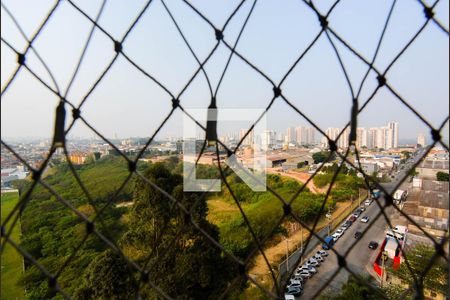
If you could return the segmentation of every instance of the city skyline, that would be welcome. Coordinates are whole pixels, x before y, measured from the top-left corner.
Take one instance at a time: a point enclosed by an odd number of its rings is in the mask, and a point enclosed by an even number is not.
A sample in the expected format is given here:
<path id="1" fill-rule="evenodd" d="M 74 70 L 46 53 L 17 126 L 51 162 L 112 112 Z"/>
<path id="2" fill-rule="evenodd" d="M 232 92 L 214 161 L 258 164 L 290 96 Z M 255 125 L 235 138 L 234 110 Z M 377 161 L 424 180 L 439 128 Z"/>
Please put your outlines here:
<path id="1" fill-rule="evenodd" d="M 82 117 L 105 137 L 151 136 L 171 109 L 171 98 L 120 56 L 108 74 L 90 95 L 81 109 Z M 310 14 L 307 7 L 296 1 L 286 1 L 282 7 L 275 1 L 265 1 L 258 4 L 239 44 L 236 49 L 276 83 L 280 81 L 301 53 L 320 30 L 320 24 Z M 329 42 L 323 35 L 281 86 L 284 95 L 310 120 L 324 130 L 329 127 L 344 127 L 350 118 L 352 99 L 338 62 Z M 447 115 L 449 93 L 448 82 L 448 46 L 437 29 L 430 27 L 424 33 L 386 75 L 388 82 L 434 127 L 439 127 Z M 161 3 L 152 3 L 151 14 L 145 14 L 140 24 L 123 45 L 123 51 L 146 71 L 156 78 L 176 96 L 199 65 L 191 55 Z M 27 70 L 21 70 L 14 82 L 2 96 L 2 137 L 51 136 L 54 128 L 54 112 L 60 99 L 41 84 Z M 57 15 L 38 38 L 34 47 L 55 78 L 62 92 L 67 87 L 83 48 L 83 43 L 91 28 L 89 22 L 68 4 L 63 2 Z M 273 95 L 273 86 L 234 55 L 217 96 L 217 108 L 266 108 Z M 337 9 L 332 16 L 341 20 L 339 31 L 352 41 L 358 41 L 356 49 L 369 59 L 373 55 L 384 17 L 389 10 L 390 4 L 362 3 L 353 0 L 352 10 Z M 359 115 L 358 126 L 369 127 L 394 119 L 409 126 L 402 126 L 398 135 L 415 140 L 418 132 L 429 132 L 428 127 L 388 91 L 381 90 Z M 86 53 L 79 75 L 65 98 L 75 105 L 79 104 L 114 55 L 113 44 L 97 31 Z M 399 3 L 374 65 L 381 70 L 388 66 L 394 56 L 408 41 L 423 18 L 422 11 L 405 3 Z M 182 20 L 186 36 L 201 61 L 213 47 L 216 41 L 208 26 L 199 22 L 198 17 L 181 3 L 169 3 L 175 18 Z M 138 1 L 132 4 L 108 3 L 99 22 L 119 41 L 130 25 L 128 20 L 139 12 L 141 5 Z M 54 4 L 50 1 L 19 3 L 6 0 L 4 5 L 14 14 L 29 38 L 38 26 L 39 17 Z M 284 102 L 276 100 L 268 113 L 268 127 L 279 132 L 289 126 L 308 122 Z M 180 99 L 185 108 L 208 107 L 211 97 L 208 92 L 205 78 L 200 73 Z M 213 88 L 218 84 L 230 51 L 221 46 L 204 67 Z M 355 56 L 350 55 L 338 45 L 353 88 L 357 88 L 367 70 Z M 17 66 L 17 55 L 2 42 L 2 62 L 1 75 L 3 87 Z M 20 51 L 26 46 L 7 14 L 2 19 L 2 37 Z M 206 3 L 197 3 L 221 24 L 237 4 L 234 0 L 217 6 Z M 181 126 L 182 113 L 177 109 L 157 137 L 176 136 Z M 235 40 L 241 25 L 245 20 L 244 14 L 237 14 L 225 32 L 225 38 L 230 44 Z M 27 66 L 54 88 L 39 60 L 30 53 L 26 58 Z M 376 74 L 370 73 L 359 97 L 360 105 L 367 100 L 377 84 Z M 75 136 L 89 137 L 94 133 L 84 124 L 78 121 L 68 134 Z M 92 1 L 84 5 L 91 14 L 98 10 L 99 3 Z M 66 127 L 72 120 L 71 108 L 67 105 Z M 354 25 L 356 21 L 366 29 L 360 32 Z M 319 9 L 326 9 L 326 2 L 317 4 Z M 443 11 L 448 10 L 448 3 L 441 3 Z M 443 14 L 442 21 L 448 23 L 448 15 Z M 303 19 L 302 26 L 289 26 L 298 22 Z M 448 139 L 448 125 L 442 132 Z M 251 7 L 246 2 L 242 8 L 247 10 Z M 431 53 L 424 61 L 423 53 Z"/>
<path id="2" fill-rule="evenodd" d="M 317 131 L 314 127 L 305 125 L 298 125 L 296 126 L 289 126 L 285 129 L 280 131 L 272 129 L 266 129 L 275 132 L 275 139 L 279 141 L 286 142 L 289 134 L 287 133 L 290 128 L 293 129 L 293 133 L 296 138 L 294 139 L 291 138 L 289 142 L 296 142 L 299 140 L 298 129 L 303 128 L 304 130 L 313 128 L 314 132 L 316 144 L 323 144 L 323 137 L 321 133 Z M 432 136 L 424 132 L 418 132 L 415 136 L 405 137 L 398 135 L 397 144 L 411 144 L 414 140 L 420 145 L 419 141 L 425 141 L 425 146 Z M 367 143 L 362 143 L 361 140 L 366 136 L 367 132 L 372 130 L 381 129 L 380 127 L 372 126 L 368 127 L 357 127 L 357 141 L 358 145 L 367 146 Z M 225 134 L 221 134 L 220 137 L 226 140 L 231 139 L 235 140 L 240 139 L 247 133 L 248 128 L 242 128 L 237 131 L 232 131 Z M 7 141 L 15 141 L 52 140 L 51 136 L 45 137 L 30 136 L 28 137 L 2 137 Z M 114 140 L 137 139 L 148 139 L 150 136 L 119 136 L 115 134 L 111 137 L 105 137 L 108 139 Z M 92 135 L 90 136 L 69 136 L 67 140 L 103 140 L 98 136 Z M 324 132 L 330 132 L 329 137 L 335 139 L 342 129 L 343 128 L 327 127 Z M 182 136 L 172 136 L 168 135 L 162 137 L 156 138 L 155 141 L 176 141 L 182 139 Z M 346 144 L 349 133 L 349 127 L 343 135 L 347 137 L 338 141 L 338 145 Z M 245 140 L 244 145 L 248 145 L 250 140 L 252 139 L 252 133 L 251 131 Z M 203 133 L 200 133 L 197 137 L 199 139 L 204 139 Z M 305 143 L 299 143 L 302 145 L 314 143 L 303 142 Z M 393 122 L 398 124 L 398 122 L 393 121 Z"/>
<path id="3" fill-rule="evenodd" d="M 293 299 L 390 298 L 448 299 L 449 169 L 449 35 L 449 1 L 269 0 L 183 1 L 1 0 L 1 218 L 1 299 L 135 299 Z"/>

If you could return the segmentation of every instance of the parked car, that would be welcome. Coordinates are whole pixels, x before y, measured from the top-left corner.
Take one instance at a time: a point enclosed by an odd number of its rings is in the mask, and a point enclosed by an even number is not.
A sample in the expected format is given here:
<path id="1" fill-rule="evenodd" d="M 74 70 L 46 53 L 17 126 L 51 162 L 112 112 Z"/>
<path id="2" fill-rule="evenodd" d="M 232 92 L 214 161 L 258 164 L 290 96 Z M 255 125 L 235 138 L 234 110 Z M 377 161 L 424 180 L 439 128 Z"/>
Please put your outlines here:
<path id="1" fill-rule="evenodd" d="M 300 276 L 304 278 L 305 280 L 305 278 L 309 278 L 311 277 L 311 273 L 309 271 L 302 269 L 297 269 L 296 273 L 295 274 Z"/>
<path id="2" fill-rule="evenodd" d="M 320 254 L 316 254 L 312 257 L 318 261 L 323 262 L 324 260 Z"/>
<path id="3" fill-rule="evenodd" d="M 356 231 L 354 235 L 355 240 L 356 239 L 358 239 L 362 236 L 362 232 L 358 231 Z"/>
<path id="4" fill-rule="evenodd" d="M 301 285 L 302 281 L 297 279 L 290 279 L 287 286 L 297 285 Z"/>
<path id="5" fill-rule="evenodd" d="M 297 298 L 293 295 L 291 295 L 286 293 L 285 296 L 285 298 L 283 299 L 288 300 L 294 300 Z"/>
<path id="6" fill-rule="evenodd" d="M 370 242 L 368 247 L 371 249 L 376 249 L 378 247 L 378 243 L 374 241 L 372 241 Z"/>
<path id="7" fill-rule="evenodd" d="M 352 223 L 358 218 L 353 215 L 349 217 L 348 220 L 350 220 Z"/>
<path id="8" fill-rule="evenodd" d="M 328 236 L 323 240 L 326 241 L 322 244 L 322 248 L 325 250 L 328 250 L 329 249 L 334 245 L 335 241 L 333 237 L 329 236 Z"/>
<path id="9" fill-rule="evenodd" d="M 335 243 L 339 238 L 341 235 L 342 234 L 334 233 L 333 232 L 332 236 Z"/>
<path id="10" fill-rule="evenodd" d="M 319 254 L 323 257 L 325 257 L 329 255 L 327 251 L 321 250 L 320 250 L 316 252 L 318 253 L 316 254 Z"/>
<path id="11" fill-rule="evenodd" d="M 337 234 L 343 235 L 343 234 L 345 230 L 344 230 L 341 228 L 340 228 L 336 230 L 335 233 L 339 233 Z"/>
<path id="12" fill-rule="evenodd" d="M 295 287 L 286 287 L 285 294 L 290 295 L 297 297 L 299 297 L 302 293 L 303 290 L 301 288 Z"/>
<path id="13" fill-rule="evenodd" d="M 303 283 L 306 279 L 300 275 L 296 275 L 294 274 L 291 278 L 291 280 L 297 280 Z"/>
<path id="14" fill-rule="evenodd" d="M 300 269 L 302 269 L 307 270 L 310 274 L 314 274 L 317 273 L 317 270 L 311 265 L 306 264 L 300 267 Z"/>
<path id="15" fill-rule="evenodd" d="M 295 287 L 298 288 L 303 289 L 302 283 L 298 280 L 294 281 L 291 281 L 287 286 L 287 288 Z"/>
<path id="16" fill-rule="evenodd" d="M 369 198 L 370 199 L 366 199 L 364 203 L 366 205 L 364 206 L 369 206 L 373 201 L 373 199 Z"/>
<path id="17" fill-rule="evenodd" d="M 345 230 L 339 229 L 337 230 L 333 233 L 332 237 L 336 237 L 337 239 L 341 237 L 343 235 L 344 231 Z"/>
<path id="18" fill-rule="evenodd" d="M 313 266 L 314 267 L 319 266 L 320 264 L 320 262 L 319 262 L 313 258 L 310 258 L 307 262 L 308 264 Z"/>
<path id="19" fill-rule="evenodd" d="M 365 211 L 365 207 L 363 206 L 362 206 L 359 208 L 361 212 L 364 212 Z"/>
<path id="20" fill-rule="evenodd" d="M 364 223 L 368 223 L 369 221 L 369 217 L 368 216 L 364 216 L 360 221 Z"/>
<path id="21" fill-rule="evenodd" d="M 347 228 L 351 226 L 353 223 L 351 220 L 348 220 L 344 223 Z"/>
<path id="22" fill-rule="evenodd" d="M 360 216 L 361 212 L 359 209 L 357 209 L 353 212 L 352 216 L 355 216 L 357 218 Z"/>

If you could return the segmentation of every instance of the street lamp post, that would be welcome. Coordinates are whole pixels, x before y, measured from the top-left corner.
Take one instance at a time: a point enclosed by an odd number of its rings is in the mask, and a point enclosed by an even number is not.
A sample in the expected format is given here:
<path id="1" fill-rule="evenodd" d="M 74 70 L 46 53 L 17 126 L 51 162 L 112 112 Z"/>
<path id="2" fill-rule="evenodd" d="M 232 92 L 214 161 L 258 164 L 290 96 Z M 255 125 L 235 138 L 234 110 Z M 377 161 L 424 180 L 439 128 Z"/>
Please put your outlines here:
<path id="1" fill-rule="evenodd" d="M 299 251 L 303 252 L 303 228 L 304 227 L 300 226 L 301 232 L 301 250 Z M 303 255 L 301 255 L 300 260 L 301 265 L 302 263 Z"/>
<path id="2" fill-rule="evenodd" d="M 328 219 L 328 227 L 327 225 L 328 232 L 328 236 L 330 236 L 331 224 L 332 219 L 331 221 L 331 214 L 329 209 L 327 216 L 326 214 L 326 218 Z"/>
<path id="3" fill-rule="evenodd" d="M 288 241 L 289 241 L 287 237 L 286 239 L 286 268 L 288 273 L 289 271 L 289 256 Z"/>
<path id="4" fill-rule="evenodd" d="M 301 231 L 301 249 L 303 252 L 303 227 L 302 226 L 300 227 Z"/>
<path id="5" fill-rule="evenodd" d="M 383 285 L 383 280 L 385 276 L 385 262 L 387 258 L 387 256 L 388 256 L 386 251 L 383 251 L 382 254 L 382 258 L 381 256 L 382 262 L 382 272 L 381 276 L 380 287 L 384 286 Z"/>
<path id="6" fill-rule="evenodd" d="M 358 188 L 358 207 L 362 206 L 361 205 L 361 195 L 360 190 L 362 189 Z"/>

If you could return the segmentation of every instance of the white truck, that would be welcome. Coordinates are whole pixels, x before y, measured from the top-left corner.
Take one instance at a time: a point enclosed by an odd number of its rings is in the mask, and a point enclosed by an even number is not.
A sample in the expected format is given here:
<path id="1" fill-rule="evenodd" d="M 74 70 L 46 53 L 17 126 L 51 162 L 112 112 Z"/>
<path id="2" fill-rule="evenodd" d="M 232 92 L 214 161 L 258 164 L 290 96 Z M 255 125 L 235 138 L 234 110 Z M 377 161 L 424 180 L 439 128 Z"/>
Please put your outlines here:
<path id="1" fill-rule="evenodd" d="M 401 236 L 405 236 L 408 230 L 407 227 L 408 226 L 398 225 L 396 226 L 395 226 L 393 230 L 394 232 L 403 235 Z"/>
<path id="2" fill-rule="evenodd" d="M 388 229 L 386 231 L 386 238 L 390 238 L 395 240 L 397 238 L 398 240 L 402 241 L 404 237 L 404 234 L 402 234 L 394 230 Z"/>
<path id="3" fill-rule="evenodd" d="M 399 204 L 400 202 L 405 200 L 407 195 L 407 191 L 403 190 L 399 190 L 401 189 L 398 190 L 394 193 L 393 198 L 395 200 L 396 204 Z"/>
<path id="4" fill-rule="evenodd" d="M 396 251 L 398 247 L 398 244 L 396 240 L 392 238 L 387 238 L 387 241 L 384 250 L 385 251 L 387 252 L 388 256 L 390 259 L 394 259 Z"/>

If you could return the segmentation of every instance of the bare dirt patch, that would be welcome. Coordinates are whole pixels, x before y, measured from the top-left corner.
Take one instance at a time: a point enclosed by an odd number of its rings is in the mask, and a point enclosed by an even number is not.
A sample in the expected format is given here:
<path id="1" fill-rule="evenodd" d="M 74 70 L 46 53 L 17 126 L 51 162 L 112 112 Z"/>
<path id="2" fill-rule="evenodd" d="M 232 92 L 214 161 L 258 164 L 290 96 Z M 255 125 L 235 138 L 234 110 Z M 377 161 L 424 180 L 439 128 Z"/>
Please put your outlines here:
<path id="1" fill-rule="evenodd" d="M 296 180 L 303 184 L 306 183 L 311 176 L 311 175 L 313 175 L 306 172 L 293 171 L 295 170 L 282 171 L 279 169 L 267 169 L 267 173 L 276 174 L 280 175 L 281 176 L 288 177 Z M 314 185 L 313 180 L 309 181 L 311 182 L 308 182 L 307 186 L 311 192 L 316 193 L 324 193 L 326 192 L 326 188 L 319 188 Z"/>

